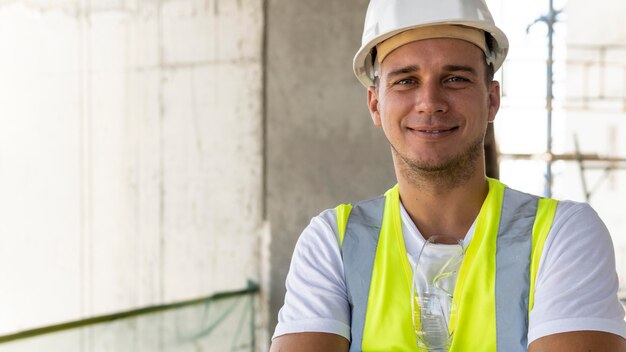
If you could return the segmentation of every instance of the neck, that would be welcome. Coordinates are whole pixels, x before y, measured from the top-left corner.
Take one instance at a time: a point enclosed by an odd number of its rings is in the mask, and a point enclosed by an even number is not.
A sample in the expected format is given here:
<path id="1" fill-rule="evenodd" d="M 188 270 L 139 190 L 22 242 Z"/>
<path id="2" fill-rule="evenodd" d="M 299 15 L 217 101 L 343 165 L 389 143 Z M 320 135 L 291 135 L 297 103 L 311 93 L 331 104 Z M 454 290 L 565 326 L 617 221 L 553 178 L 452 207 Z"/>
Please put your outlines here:
<path id="1" fill-rule="evenodd" d="M 464 238 L 467 232 L 478 215 L 489 190 L 488 183 L 484 174 L 484 162 L 480 162 L 473 170 L 462 177 L 442 177 L 442 175 L 418 175 L 401 169 L 396 161 L 396 171 L 401 201 L 407 212 L 425 239 L 435 235 L 444 235 L 453 237 L 460 240 Z"/>

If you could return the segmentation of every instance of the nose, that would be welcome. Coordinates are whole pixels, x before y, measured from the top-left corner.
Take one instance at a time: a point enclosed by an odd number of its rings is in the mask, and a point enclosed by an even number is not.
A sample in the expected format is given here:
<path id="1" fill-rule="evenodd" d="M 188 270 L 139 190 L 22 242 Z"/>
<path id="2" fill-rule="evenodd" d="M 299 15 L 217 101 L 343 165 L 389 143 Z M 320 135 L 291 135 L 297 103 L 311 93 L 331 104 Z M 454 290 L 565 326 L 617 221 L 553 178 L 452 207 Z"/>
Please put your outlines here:
<path id="1" fill-rule="evenodd" d="M 423 82 L 420 88 L 416 93 L 415 109 L 420 113 L 428 115 L 434 115 L 447 112 L 449 107 L 442 87 L 435 82 Z"/>

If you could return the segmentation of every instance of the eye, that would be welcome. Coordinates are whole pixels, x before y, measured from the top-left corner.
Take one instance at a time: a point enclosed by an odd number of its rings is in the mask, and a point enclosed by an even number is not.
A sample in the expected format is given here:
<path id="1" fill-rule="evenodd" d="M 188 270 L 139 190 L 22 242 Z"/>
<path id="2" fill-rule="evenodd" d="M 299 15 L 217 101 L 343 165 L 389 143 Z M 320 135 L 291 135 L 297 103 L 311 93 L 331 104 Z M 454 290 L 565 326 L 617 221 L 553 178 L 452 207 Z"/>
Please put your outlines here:
<path id="1" fill-rule="evenodd" d="M 455 76 L 448 78 L 444 81 L 453 83 L 460 82 L 469 82 L 469 80 L 463 77 L 459 76 Z"/>
<path id="2" fill-rule="evenodd" d="M 414 84 L 415 82 L 415 80 L 411 78 L 404 78 L 395 82 L 395 85 L 407 85 Z"/>
<path id="3" fill-rule="evenodd" d="M 468 86 L 472 83 L 472 81 L 466 77 L 462 76 L 451 76 L 445 79 L 444 78 L 443 84 L 453 89 L 459 89 L 464 88 Z"/>

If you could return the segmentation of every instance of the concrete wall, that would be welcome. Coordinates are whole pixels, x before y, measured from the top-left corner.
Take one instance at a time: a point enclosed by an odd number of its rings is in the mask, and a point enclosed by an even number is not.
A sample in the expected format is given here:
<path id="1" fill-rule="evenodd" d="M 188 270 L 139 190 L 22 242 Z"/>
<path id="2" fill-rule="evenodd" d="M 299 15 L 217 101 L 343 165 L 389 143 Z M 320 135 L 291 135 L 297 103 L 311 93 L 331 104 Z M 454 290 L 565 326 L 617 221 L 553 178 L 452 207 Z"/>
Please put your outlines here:
<path id="1" fill-rule="evenodd" d="M 246 279 L 259 279 L 259 232 L 262 226 L 262 67 L 263 9 L 262 0 L 66 1 L 16 1 L 0 3 L 0 207 L 0 275 L 3 283 L 0 295 L 0 334 L 54 323 L 246 287 Z"/>
<path id="2" fill-rule="evenodd" d="M 373 197 L 380 194 L 395 183 L 389 149 L 381 131 L 374 128 L 366 108 L 366 91 L 358 82 L 352 72 L 352 58 L 359 46 L 367 1 L 310 1 L 270 0 L 268 4 L 267 81 L 267 211 L 272 233 L 270 268 L 271 272 L 270 325 L 272 333 L 278 310 L 282 305 L 285 291 L 284 282 L 294 245 L 300 233 L 312 217 L 324 209 L 334 207 L 338 204 Z"/>

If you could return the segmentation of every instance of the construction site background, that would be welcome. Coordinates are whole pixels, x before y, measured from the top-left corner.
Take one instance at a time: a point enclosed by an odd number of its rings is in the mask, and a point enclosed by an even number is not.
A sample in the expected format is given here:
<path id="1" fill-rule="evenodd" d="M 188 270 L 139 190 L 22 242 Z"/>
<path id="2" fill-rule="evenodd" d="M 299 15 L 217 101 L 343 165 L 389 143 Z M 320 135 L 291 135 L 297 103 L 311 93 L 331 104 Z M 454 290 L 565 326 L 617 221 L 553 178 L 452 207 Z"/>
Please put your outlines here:
<path id="1" fill-rule="evenodd" d="M 395 183 L 387 141 L 371 124 L 362 88 L 351 72 L 351 60 L 359 45 L 367 1 L 217 0 L 88 0 L 37 1 L 12 0 L 0 2 L 0 249 L 0 273 L 5 285 L 0 292 L 0 350 L 40 351 L 42 345 L 61 351 L 153 351 L 266 350 L 284 297 L 284 282 L 295 241 L 312 216 L 339 203 L 375 197 Z M 511 53 L 497 77 L 502 83 L 502 107 L 494 126 L 500 154 L 500 179 L 512 187 L 540 195 L 590 202 L 613 234 L 620 284 L 626 291 L 626 220 L 621 211 L 626 193 L 626 46 L 625 3 L 619 0 L 521 1 L 488 0 L 493 16 L 511 40 Z"/>

